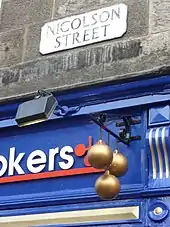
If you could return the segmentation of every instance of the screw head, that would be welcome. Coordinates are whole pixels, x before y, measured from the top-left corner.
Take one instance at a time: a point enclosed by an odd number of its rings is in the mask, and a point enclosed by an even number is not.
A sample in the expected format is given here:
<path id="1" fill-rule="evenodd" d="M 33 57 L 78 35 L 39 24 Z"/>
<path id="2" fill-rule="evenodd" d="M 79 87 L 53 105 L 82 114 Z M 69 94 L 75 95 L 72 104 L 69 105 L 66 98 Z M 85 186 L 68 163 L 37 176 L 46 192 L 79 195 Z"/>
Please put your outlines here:
<path id="1" fill-rule="evenodd" d="M 161 215 L 163 211 L 164 210 L 160 207 L 156 207 L 153 212 L 154 212 L 155 215 Z"/>
<path id="2" fill-rule="evenodd" d="M 151 220 L 155 222 L 162 221 L 167 217 L 169 213 L 169 209 L 167 205 L 162 201 L 154 201 L 153 204 L 152 202 L 148 208 L 148 215 Z"/>

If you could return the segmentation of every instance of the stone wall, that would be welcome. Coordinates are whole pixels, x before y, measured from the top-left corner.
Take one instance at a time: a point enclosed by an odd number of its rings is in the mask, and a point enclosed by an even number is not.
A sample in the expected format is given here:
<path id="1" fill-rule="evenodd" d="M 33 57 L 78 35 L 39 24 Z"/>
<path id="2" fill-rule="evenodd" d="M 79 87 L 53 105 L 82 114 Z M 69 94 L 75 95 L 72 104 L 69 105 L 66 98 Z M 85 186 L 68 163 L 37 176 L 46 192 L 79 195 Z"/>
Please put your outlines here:
<path id="1" fill-rule="evenodd" d="M 168 73 L 170 64 L 170 0 L 72 0 L 2 0 L 0 15 L 0 100 L 3 101 L 30 94 L 40 88 L 46 88 L 55 90 L 87 85 L 109 81 L 159 74 L 164 73 Z M 46 22 L 67 16 L 74 15 L 100 8 L 112 5 L 119 3 L 124 3 L 128 5 L 128 32 L 121 38 L 60 52 L 44 56 L 39 53 L 40 31 L 42 25 Z"/>

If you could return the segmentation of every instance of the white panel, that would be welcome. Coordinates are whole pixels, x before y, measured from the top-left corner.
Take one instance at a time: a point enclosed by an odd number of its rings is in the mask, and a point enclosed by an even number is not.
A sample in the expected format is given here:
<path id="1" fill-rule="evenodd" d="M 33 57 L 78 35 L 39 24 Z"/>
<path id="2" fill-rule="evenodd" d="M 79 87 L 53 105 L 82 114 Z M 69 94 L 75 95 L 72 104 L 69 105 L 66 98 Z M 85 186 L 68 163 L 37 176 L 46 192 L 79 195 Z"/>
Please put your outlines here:
<path id="1" fill-rule="evenodd" d="M 28 215 L 19 216 L 5 217 L 0 217 L 0 227 L 21 227 L 36 226 L 40 225 L 57 224 L 64 224 L 79 223 L 100 222 L 108 221 L 123 220 L 134 220 L 139 219 L 139 206 L 134 206 L 130 207 L 108 208 L 104 209 L 86 210 L 77 211 L 50 213 L 46 214 Z"/>
<path id="2" fill-rule="evenodd" d="M 119 4 L 86 13 L 74 16 L 63 18 L 65 19 L 57 20 L 45 24 L 41 30 L 40 53 L 46 54 L 76 47 L 98 42 L 111 39 L 117 38 L 123 36 L 127 29 L 127 6 L 124 4 Z"/>

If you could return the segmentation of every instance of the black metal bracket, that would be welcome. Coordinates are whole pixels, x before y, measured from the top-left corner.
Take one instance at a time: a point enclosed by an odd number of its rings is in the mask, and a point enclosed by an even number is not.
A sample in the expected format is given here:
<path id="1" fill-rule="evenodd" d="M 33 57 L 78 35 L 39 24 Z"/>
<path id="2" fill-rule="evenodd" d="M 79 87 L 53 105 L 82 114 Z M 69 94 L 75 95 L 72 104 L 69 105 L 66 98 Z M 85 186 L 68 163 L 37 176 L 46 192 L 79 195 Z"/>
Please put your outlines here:
<path id="1" fill-rule="evenodd" d="M 81 106 L 76 107 L 72 107 L 64 106 L 59 105 L 58 101 L 56 99 L 57 104 L 56 106 L 56 110 L 52 113 L 55 114 L 57 116 L 63 116 L 70 115 L 79 111 L 81 107 Z M 34 97 L 36 98 L 43 97 L 41 96 L 53 95 L 53 94 L 47 91 L 43 90 L 38 90 L 38 92 L 36 96 Z"/>
<path id="2" fill-rule="evenodd" d="M 121 142 L 126 145 L 129 145 L 132 140 L 139 140 L 140 138 L 140 136 L 132 137 L 131 134 L 131 129 L 132 121 L 134 125 L 135 123 L 130 116 L 126 117 L 122 117 L 123 122 L 121 122 L 120 126 L 124 126 L 124 128 L 120 129 L 119 135 L 116 134 L 107 127 L 104 123 L 106 122 L 107 116 L 106 114 L 101 114 L 97 117 L 95 117 L 91 114 L 90 113 L 91 120 L 99 126 L 104 130 L 115 138 L 116 138 L 118 142 Z M 117 122 L 117 125 L 115 126 L 119 127 Z M 135 122 L 138 123 L 140 122 Z"/>
<path id="3" fill-rule="evenodd" d="M 142 138 L 139 136 L 132 136 L 131 133 L 131 126 L 133 125 L 140 124 L 141 122 L 141 120 L 132 119 L 132 117 L 130 116 L 125 116 L 127 117 L 122 117 L 122 120 L 124 121 L 116 123 L 116 127 L 120 127 L 124 126 L 126 128 L 121 128 L 119 134 L 119 136 L 125 140 L 129 143 L 132 141 L 136 140 L 140 140 Z"/>

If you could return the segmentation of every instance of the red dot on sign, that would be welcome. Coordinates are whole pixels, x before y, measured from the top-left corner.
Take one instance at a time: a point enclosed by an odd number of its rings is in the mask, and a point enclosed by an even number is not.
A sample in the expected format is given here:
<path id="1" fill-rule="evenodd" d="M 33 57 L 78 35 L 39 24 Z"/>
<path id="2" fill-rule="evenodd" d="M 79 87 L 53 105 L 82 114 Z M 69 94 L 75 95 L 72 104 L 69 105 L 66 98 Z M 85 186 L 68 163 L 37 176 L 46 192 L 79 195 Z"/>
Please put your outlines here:
<path id="1" fill-rule="evenodd" d="M 85 153 L 87 149 L 86 148 L 84 145 L 85 144 L 79 144 L 75 147 L 74 151 L 75 155 L 79 157 L 83 156 Z"/>
<path id="2" fill-rule="evenodd" d="M 89 167 L 90 166 L 91 166 L 88 160 L 87 154 L 84 159 L 84 162 L 85 166 Z"/>

